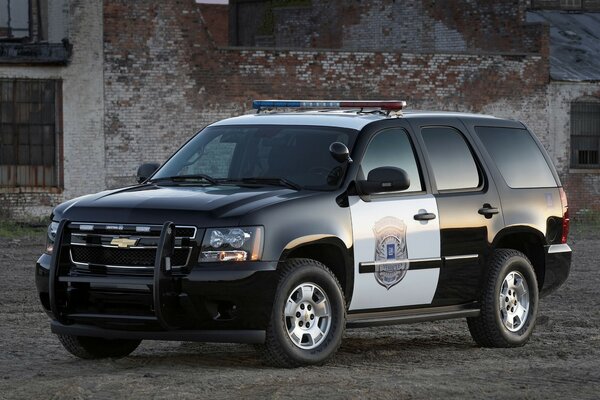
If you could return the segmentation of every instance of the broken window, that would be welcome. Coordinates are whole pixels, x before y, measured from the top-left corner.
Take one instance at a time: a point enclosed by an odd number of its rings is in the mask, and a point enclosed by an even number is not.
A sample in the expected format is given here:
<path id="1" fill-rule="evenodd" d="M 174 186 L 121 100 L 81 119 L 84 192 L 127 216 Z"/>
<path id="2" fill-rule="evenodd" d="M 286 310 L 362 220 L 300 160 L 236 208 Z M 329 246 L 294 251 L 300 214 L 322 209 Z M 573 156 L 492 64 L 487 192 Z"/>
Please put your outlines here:
<path id="1" fill-rule="evenodd" d="M 0 39 L 24 39 L 30 37 L 30 1 L 26 0 L 0 0 Z"/>
<path id="2" fill-rule="evenodd" d="M 0 187 L 55 187 L 60 185 L 59 178 L 59 152 L 61 148 L 60 130 L 61 90 L 61 82 L 57 80 L 13 80 L 1 79 L 0 84 Z"/>
<path id="3" fill-rule="evenodd" d="M 572 103 L 571 108 L 571 167 L 576 168 L 600 168 L 600 100 L 596 101 L 579 101 Z"/>

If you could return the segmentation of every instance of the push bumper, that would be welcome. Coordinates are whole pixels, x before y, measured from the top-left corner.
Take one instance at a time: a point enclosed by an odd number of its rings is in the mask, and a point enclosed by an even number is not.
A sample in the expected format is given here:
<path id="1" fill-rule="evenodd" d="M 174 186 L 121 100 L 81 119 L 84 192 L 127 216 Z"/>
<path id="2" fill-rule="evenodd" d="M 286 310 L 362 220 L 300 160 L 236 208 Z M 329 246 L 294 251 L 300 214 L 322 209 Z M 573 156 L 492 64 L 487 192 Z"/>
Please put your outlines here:
<path id="1" fill-rule="evenodd" d="M 553 245 L 545 246 L 545 272 L 543 285 L 539 294 L 543 297 L 551 293 L 561 286 L 567 279 L 570 271 L 571 265 L 572 249 L 566 244 L 557 244 Z"/>
<path id="2" fill-rule="evenodd" d="M 63 237 L 65 221 L 58 229 L 55 250 L 52 256 L 42 255 L 36 266 L 36 282 L 41 302 L 52 319 L 51 328 L 54 333 L 93 337 L 252 343 L 264 342 L 266 326 L 270 317 L 272 301 L 277 281 L 277 262 L 255 262 L 217 263 L 193 267 L 185 274 L 175 273 L 169 265 L 173 249 L 173 225 L 165 222 L 158 247 L 153 276 L 86 275 L 70 273 L 69 259 L 62 244 L 70 242 Z"/>

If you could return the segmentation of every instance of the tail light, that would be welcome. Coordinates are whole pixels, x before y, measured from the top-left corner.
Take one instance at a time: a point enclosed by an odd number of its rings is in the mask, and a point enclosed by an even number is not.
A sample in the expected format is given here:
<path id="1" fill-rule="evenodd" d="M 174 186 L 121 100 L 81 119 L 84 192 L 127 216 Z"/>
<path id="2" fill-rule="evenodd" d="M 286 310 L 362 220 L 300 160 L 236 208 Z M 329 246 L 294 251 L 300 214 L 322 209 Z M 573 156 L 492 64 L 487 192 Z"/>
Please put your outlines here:
<path id="1" fill-rule="evenodd" d="M 563 218 L 562 221 L 562 228 L 561 243 L 566 244 L 569 231 L 570 220 L 568 209 L 568 203 L 566 194 L 562 186 L 559 190 L 562 207 Z"/>

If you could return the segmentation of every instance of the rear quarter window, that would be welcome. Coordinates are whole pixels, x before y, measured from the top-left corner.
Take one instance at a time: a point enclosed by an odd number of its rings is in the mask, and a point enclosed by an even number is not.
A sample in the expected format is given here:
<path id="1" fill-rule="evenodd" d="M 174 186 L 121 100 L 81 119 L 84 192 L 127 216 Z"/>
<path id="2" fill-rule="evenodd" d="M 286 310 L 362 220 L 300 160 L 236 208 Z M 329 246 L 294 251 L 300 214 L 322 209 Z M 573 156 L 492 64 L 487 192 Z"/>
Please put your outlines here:
<path id="1" fill-rule="evenodd" d="M 497 127 L 476 127 L 475 130 L 500 172 L 507 185 L 512 188 L 523 188 L 556 187 L 557 184 L 546 160 L 530 132 L 525 129 Z"/>

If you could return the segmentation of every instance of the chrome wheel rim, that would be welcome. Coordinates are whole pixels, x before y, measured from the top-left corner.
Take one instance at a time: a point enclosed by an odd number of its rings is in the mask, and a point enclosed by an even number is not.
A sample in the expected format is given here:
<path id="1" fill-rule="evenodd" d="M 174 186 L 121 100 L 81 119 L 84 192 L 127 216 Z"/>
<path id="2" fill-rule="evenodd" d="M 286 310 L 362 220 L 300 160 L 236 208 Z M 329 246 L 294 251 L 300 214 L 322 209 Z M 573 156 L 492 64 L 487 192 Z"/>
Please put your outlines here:
<path id="1" fill-rule="evenodd" d="M 301 349 L 306 350 L 312 349 L 320 345 L 327 336 L 331 326 L 331 304 L 324 290 L 314 283 L 302 283 L 292 290 L 287 300 L 284 311 L 285 322 L 288 335 L 294 345 Z"/>
<path id="2" fill-rule="evenodd" d="M 516 271 L 512 271 L 506 275 L 502 284 L 499 297 L 499 308 L 501 320 L 505 328 L 512 332 L 515 332 L 521 329 L 527 321 L 530 304 L 530 299 L 527 281 L 521 273 Z"/>

